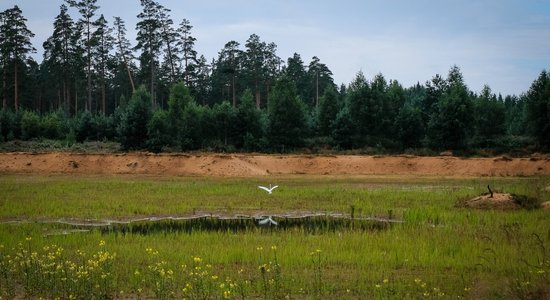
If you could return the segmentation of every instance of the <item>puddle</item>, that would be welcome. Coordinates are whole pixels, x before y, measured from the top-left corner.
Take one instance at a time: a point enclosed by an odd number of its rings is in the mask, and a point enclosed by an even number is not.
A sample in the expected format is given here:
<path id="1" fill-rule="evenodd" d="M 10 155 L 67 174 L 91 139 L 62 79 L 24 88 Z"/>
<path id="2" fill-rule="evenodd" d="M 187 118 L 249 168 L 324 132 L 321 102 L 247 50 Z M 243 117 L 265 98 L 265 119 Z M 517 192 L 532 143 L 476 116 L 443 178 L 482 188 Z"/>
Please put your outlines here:
<path id="1" fill-rule="evenodd" d="M 138 234 L 145 235 L 159 232 L 164 233 L 189 233 L 205 231 L 218 232 L 269 231 L 301 231 L 309 233 L 317 233 L 334 232 L 344 230 L 374 231 L 386 229 L 397 223 L 404 223 L 399 220 L 372 217 L 352 218 L 347 215 L 335 213 L 330 214 L 324 213 L 311 213 L 307 214 L 265 214 L 228 216 L 209 214 L 181 217 L 170 216 L 166 217 L 152 217 L 127 220 L 96 220 L 88 219 L 84 220 L 70 219 L 46 220 L 35 221 L 27 220 L 13 220 L 2 222 L 0 224 L 22 224 L 26 223 L 49 224 L 59 227 L 46 233 L 46 236 L 75 234 L 98 230 L 104 234 Z M 271 218 L 270 222 L 265 222 L 266 218 Z"/>

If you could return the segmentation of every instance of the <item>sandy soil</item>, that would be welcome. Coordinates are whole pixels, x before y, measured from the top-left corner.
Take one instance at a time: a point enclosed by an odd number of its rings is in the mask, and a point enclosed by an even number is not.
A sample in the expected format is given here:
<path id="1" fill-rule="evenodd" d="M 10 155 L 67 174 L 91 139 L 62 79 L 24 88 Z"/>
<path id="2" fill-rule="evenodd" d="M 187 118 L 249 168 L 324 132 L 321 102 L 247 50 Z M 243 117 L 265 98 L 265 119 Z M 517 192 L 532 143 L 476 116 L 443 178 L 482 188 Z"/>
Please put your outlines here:
<path id="1" fill-rule="evenodd" d="M 485 209 L 517 209 L 521 208 L 519 204 L 515 203 L 511 194 L 507 193 L 494 193 L 492 197 L 488 194 L 483 195 L 473 198 L 469 200 L 464 203 L 464 207 L 472 208 Z"/>
<path id="2" fill-rule="evenodd" d="M 25 173 L 48 174 L 53 173 L 76 174 L 137 174 L 179 176 L 195 175 L 200 176 L 256 176 L 286 174 L 345 175 L 423 175 L 446 176 L 521 176 L 550 175 L 550 158 L 510 158 L 506 157 L 488 158 L 461 158 L 445 156 L 434 157 L 398 156 L 370 156 L 340 155 L 336 156 L 306 155 L 270 155 L 248 154 L 163 154 L 136 153 L 116 154 L 84 154 L 61 152 L 53 153 L 0 153 L 0 174 L 17 173 Z"/>

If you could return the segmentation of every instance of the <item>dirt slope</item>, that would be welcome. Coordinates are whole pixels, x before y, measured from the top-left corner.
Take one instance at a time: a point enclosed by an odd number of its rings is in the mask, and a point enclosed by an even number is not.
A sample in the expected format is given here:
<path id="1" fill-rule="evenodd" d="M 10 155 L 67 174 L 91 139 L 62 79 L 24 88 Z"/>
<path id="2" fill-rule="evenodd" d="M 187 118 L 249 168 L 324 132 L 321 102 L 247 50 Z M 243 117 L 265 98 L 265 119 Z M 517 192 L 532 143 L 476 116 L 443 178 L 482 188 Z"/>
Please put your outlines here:
<path id="1" fill-rule="evenodd" d="M 355 156 L 349 155 L 327 156 L 296 155 L 218 154 L 207 154 L 187 155 L 135 153 L 121 154 L 81 154 L 60 152 L 62 153 L 0 153 L 0 173 L 28 173 L 45 174 L 54 173 L 77 174 L 142 174 L 176 176 L 188 175 L 211 176 L 258 176 L 274 174 L 358 175 L 433 175 L 456 176 L 519 176 L 550 175 L 550 158 L 471 158 L 467 159 L 451 157 L 379 156 Z"/>

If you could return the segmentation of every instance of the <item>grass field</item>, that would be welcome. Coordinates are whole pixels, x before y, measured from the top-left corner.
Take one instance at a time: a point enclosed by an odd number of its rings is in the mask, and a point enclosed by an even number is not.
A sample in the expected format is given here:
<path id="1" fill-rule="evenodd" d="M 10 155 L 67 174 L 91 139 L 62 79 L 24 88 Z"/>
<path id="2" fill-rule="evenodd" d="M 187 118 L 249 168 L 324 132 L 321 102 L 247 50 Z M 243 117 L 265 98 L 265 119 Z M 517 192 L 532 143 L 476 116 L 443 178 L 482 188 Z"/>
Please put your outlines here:
<path id="1" fill-rule="evenodd" d="M 527 195 L 548 202 L 550 194 L 543 191 L 550 178 L 474 178 L 301 176 L 246 178 L 165 177 L 129 177 L 2 175 L 0 181 L 0 252 L 0 297 L 5 298 L 181 298 L 199 299 L 248 298 L 337 299 L 498 298 L 536 299 L 550 296 L 550 214 L 548 210 L 474 210 L 455 207 L 457 201 L 479 195 L 486 191 L 487 184 L 499 191 Z M 68 220 L 104 219 L 126 220 L 144 217 L 189 216 L 210 212 L 222 216 L 290 213 L 296 214 L 313 212 L 353 214 L 354 218 L 369 217 L 390 218 L 404 222 L 366 228 L 352 227 L 308 230 L 307 224 L 286 229 L 249 227 L 239 231 L 202 229 L 193 231 L 159 230 L 140 235 L 98 228 L 70 234 L 57 234 L 72 227 L 50 221 L 61 219 Z M 272 183 L 280 186 L 271 196 L 255 187 Z"/>

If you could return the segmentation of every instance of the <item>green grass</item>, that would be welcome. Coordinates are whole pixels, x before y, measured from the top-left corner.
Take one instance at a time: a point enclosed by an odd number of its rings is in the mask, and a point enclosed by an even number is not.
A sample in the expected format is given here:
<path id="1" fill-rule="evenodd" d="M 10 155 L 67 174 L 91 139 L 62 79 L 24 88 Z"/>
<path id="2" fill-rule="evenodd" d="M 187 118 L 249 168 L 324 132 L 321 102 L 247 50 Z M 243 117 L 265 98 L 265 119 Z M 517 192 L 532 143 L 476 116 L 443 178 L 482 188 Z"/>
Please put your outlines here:
<path id="1" fill-rule="evenodd" d="M 98 298 L 109 297 L 170 297 L 251 298 L 346 298 L 350 299 L 379 298 L 539 298 L 550 290 L 550 214 L 547 210 L 481 211 L 454 207 L 458 200 L 482 194 L 489 183 L 496 190 L 529 196 L 548 201 L 550 194 L 542 191 L 549 178 L 484 178 L 362 177 L 295 176 L 250 178 L 158 177 L 125 177 L 8 175 L 0 177 L 0 220 L 30 220 L 22 224 L 5 223 L 0 225 L 0 290 L 0 296 L 10 297 L 10 286 L 17 296 L 48 297 L 90 294 Z M 229 215 L 241 213 L 330 212 L 350 213 L 353 206 L 355 216 L 392 216 L 405 222 L 380 230 L 341 230 L 311 233 L 299 228 L 285 231 L 253 229 L 236 232 L 205 231 L 140 234 L 102 233 L 98 230 L 68 235 L 47 235 L 54 229 L 66 228 L 62 225 L 33 222 L 63 218 L 88 219 L 127 219 L 146 216 L 182 216 L 201 211 Z M 44 246 L 61 246 L 64 250 L 58 263 L 69 261 L 86 268 L 77 251 L 85 253 L 88 260 L 101 251 L 117 254 L 110 264 L 101 265 L 85 280 L 75 281 L 70 288 L 47 289 L 29 274 L 53 272 L 39 263 Z M 270 196 L 255 187 L 270 183 L 281 187 Z M 13 260 L 18 254 L 30 263 L 15 265 Z M 75 278 L 75 274 L 58 270 L 55 276 Z M 202 272 L 192 272 L 198 266 Z"/>

